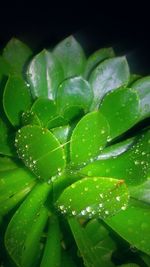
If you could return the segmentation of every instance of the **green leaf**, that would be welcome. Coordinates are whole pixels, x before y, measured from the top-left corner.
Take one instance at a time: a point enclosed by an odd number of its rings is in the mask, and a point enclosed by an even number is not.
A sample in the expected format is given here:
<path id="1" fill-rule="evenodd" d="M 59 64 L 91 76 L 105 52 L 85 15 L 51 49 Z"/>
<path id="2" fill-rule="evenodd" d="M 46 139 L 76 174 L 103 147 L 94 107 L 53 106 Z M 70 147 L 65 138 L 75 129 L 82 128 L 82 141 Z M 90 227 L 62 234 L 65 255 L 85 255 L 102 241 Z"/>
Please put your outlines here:
<path id="1" fill-rule="evenodd" d="M 0 154 L 8 156 L 16 156 L 16 154 L 14 150 L 13 141 L 13 133 L 10 131 L 12 130 L 0 117 Z"/>
<path id="2" fill-rule="evenodd" d="M 114 57 L 115 55 L 114 51 L 112 47 L 108 47 L 110 48 L 103 48 L 96 51 L 92 54 L 91 54 L 87 60 L 86 66 L 85 68 L 84 75 L 85 79 L 88 79 L 93 69 L 100 63 L 105 60 L 105 59 Z"/>
<path id="3" fill-rule="evenodd" d="M 10 121 L 13 126 L 19 126 L 22 112 L 23 112 L 29 109 L 31 105 L 32 100 L 31 99 L 30 93 L 27 85 L 24 81 L 22 77 L 16 76 L 10 76 L 6 84 L 3 96 L 3 104 L 5 113 L 9 121 Z"/>
<path id="4" fill-rule="evenodd" d="M 62 172 L 65 166 L 65 158 L 64 151 L 58 140 L 56 138 L 49 130 L 35 126 L 27 125 L 29 126 L 25 126 L 19 130 L 16 136 L 15 143 L 17 147 L 17 151 L 19 156 L 23 161 L 28 168 L 39 178 L 46 180 L 49 180 L 52 176 L 57 175 L 61 170 Z"/>
<path id="5" fill-rule="evenodd" d="M 134 186 L 130 188 L 130 194 L 133 198 L 144 202 L 150 204 L 150 177 L 149 175 L 147 182 L 146 180 L 143 184 L 136 186 Z"/>
<path id="6" fill-rule="evenodd" d="M 31 61 L 28 67 L 27 72 L 27 77 L 28 81 L 31 86 L 31 91 L 33 98 L 36 98 L 42 96 L 50 99 L 54 99 L 55 97 L 56 91 L 58 86 L 63 79 L 64 77 L 62 68 L 54 55 L 46 50 L 43 50 L 43 51 L 36 55 Z"/>
<path id="7" fill-rule="evenodd" d="M 34 219 L 34 223 L 32 225 L 32 229 L 30 229 L 23 248 L 23 253 L 21 261 L 21 266 L 26 267 L 32 267 L 38 257 L 40 247 L 40 243 L 44 229 L 45 228 L 48 217 L 48 210 L 43 206 L 39 212 L 36 219 Z"/>
<path id="8" fill-rule="evenodd" d="M 0 157 L 0 172 L 2 171 L 13 170 L 17 168 L 18 167 L 18 163 L 17 161 L 12 159 L 8 157 Z"/>
<path id="9" fill-rule="evenodd" d="M 37 184 L 35 188 L 31 192 L 26 199 L 19 208 L 12 218 L 7 228 L 5 236 L 5 245 L 9 254 L 18 266 L 24 267 L 31 266 L 33 262 L 27 260 L 34 260 L 36 247 L 38 241 L 41 234 L 41 231 L 44 227 L 46 220 L 47 216 L 47 212 L 45 213 L 43 205 L 44 204 L 51 189 L 52 188 L 45 183 Z M 33 242 L 36 240 L 36 243 Z M 31 254 L 31 259 L 30 257 Z"/>
<path id="10" fill-rule="evenodd" d="M 140 107 L 141 115 L 142 119 L 150 116 L 150 76 L 149 76 L 139 79 L 132 84 L 132 88 L 136 91 L 139 97 L 140 101 Z"/>
<path id="11" fill-rule="evenodd" d="M 108 135 L 109 133 L 109 127 L 107 122 L 105 118 L 100 112 L 96 111 L 96 112 L 89 113 L 82 118 L 78 123 L 75 128 L 72 135 L 71 140 L 70 150 L 72 165 L 79 166 L 93 160 L 94 157 L 96 157 L 106 144 Z"/>
<path id="12" fill-rule="evenodd" d="M 49 225 L 48 234 L 44 251 L 40 267 L 56 267 L 60 266 L 61 262 L 61 235 L 59 225 L 58 218 L 52 215 L 49 220 Z"/>
<path id="13" fill-rule="evenodd" d="M 91 235 L 89 234 L 90 230 L 86 228 L 88 227 L 87 225 L 84 229 L 74 218 L 70 218 L 69 221 L 70 226 L 75 239 L 78 247 L 83 258 L 84 262 L 84 266 L 89 267 L 93 266 L 95 267 L 99 267 L 100 265 L 103 267 L 113 267 L 114 265 L 111 261 L 111 257 L 113 249 L 115 248 L 115 244 L 114 243 L 108 235 L 108 231 L 102 226 L 100 227 L 99 223 L 93 225 L 94 226 L 93 230 L 96 232 L 91 231 Z M 95 234 L 96 238 L 96 243 L 93 243 L 93 240 L 92 235 Z"/>
<path id="14" fill-rule="evenodd" d="M 134 125 L 140 120 L 141 111 L 140 110 L 139 99 L 137 94 L 133 89 L 125 88 L 120 88 L 116 90 L 111 92 L 105 96 L 99 108 L 101 113 L 106 117 L 110 126 L 110 133 L 109 140 L 111 140 L 127 131 L 129 129 Z"/>
<path id="15" fill-rule="evenodd" d="M 113 144 L 110 148 L 111 151 L 112 149 L 112 156 L 108 157 L 106 156 L 105 158 L 105 151 L 103 151 L 103 157 L 94 162 L 85 167 L 81 170 L 80 171 L 81 174 L 91 176 L 102 176 L 106 177 L 110 176 L 119 179 L 124 179 L 128 185 L 133 186 L 141 184 L 145 181 L 147 180 L 148 175 L 150 172 L 150 148 L 149 144 L 150 140 L 150 131 L 147 131 L 143 133 L 138 135 L 135 139 L 133 143 L 129 148 L 128 150 L 121 154 L 116 156 L 113 156 L 114 147 Z M 107 152 L 106 150 L 106 154 L 107 156 Z"/>
<path id="16" fill-rule="evenodd" d="M 89 83 L 81 77 L 75 77 L 66 80 L 62 83 L 60 85 L 58 88 L 57 95 L 57 106 L 60 113 L 67 121 L 69 121 L 81 112 L 79 111 L 82 110 L 86 113 L 88 111 L 93 99 L 93 93 Z"/>
<path id="17" fill-rule="evenodd" d="M 37 99 L 32 106 L 31 111 L 32 112 L 35 114 L 36 114 L 40 121 L 42 125 L 42 126 L 46 126 L 49 120 L 51 120 L 55 117 L 57 116 L 57 110 L 55 102 L 49 99 L 42 97 L 41 97 Z"/>
<path id="18" fill-rule="evenodd" d="M 126 209 L 128 201 L 128 190 L 123 180 L 119 180 L 111 178 L 95 177 L 90 178 L 85 178 L 74 183 L 70 186 L 65 189 L 58 199 L 56 203 L 58 209 L 62 214 L 66 214 L 70 216 L 75 216 L 80 217 L 91 218 L 95 217 L 98 218 L 105 218 L 109 216 L 113 216 L 113 215 L 121 210 Z M 82 201 L 80 200 L 82 196 Z"/>
<path id="19" fill-rule="evenodd" d="M 61 64 L 63 68 L 64 72 L 64 79 L 69 78 L 74 76 L 78 76 L 82 74 L 84 69 L 85 63 L 86 61 L 84 52 L 82 48 L 75 38 L 73 36 L 69 36 L 58 44 L 56 46 L 53 51 L 53 54 L 57 57 Z"/>
<path id="20" fill-rule="evenodd" d="M 24 70 L 25 65 L 29 59 L 31 57 L 32 53 L 31 49 L 25 44 L 19 40 L 15 38 L 12 38 L 7 44 L 3 51 L 3 57 L 10 65 L 14 72 L 19 73 L 23 73 L 23 68 Z"/>
<path id="21" fill-rule="evenodd" d="M 150 211 L 149 205 L 143 203 L 139 201 L 132 200 L 129 205 L 125 212 L 121 212 L 110 218 L 105 219 L 105 222 L 119 235 L 124 239 L 129 242 L 131 246 L 135 247 L 140 250 L 150 255 L 150 248 L 149 244 L 150 236 L 150 227 L 149 223 Z"/>
<path id="22" fill-rule="evenodd" d="M 0 173 L 0 212 L 1 214 L 5 214 L 17 204 L 22 199 L 23 199 L 26 194 L 31 191 L 31 190 L 35 183 L 35 176 L 32 175 L 27 169 L 21 168 L 16 168 L 12 170 L 2 171 Z"/>
<path id="23" fill-rule="evenodd" d="M 109 92 L 113 90 L 122 86 L 126 86 L 128 84 L 130 77 L 129 69 L 128 64 L 125 57 L 115 57 L 117 58 L 107 59 L 96 67 L 92 73 L 90 78 L 90 82 L 94 92 L 94 99 L 92 107 L 92 109 L 94 109 L 98 107 L 100 102 L 105 95 Z"/>

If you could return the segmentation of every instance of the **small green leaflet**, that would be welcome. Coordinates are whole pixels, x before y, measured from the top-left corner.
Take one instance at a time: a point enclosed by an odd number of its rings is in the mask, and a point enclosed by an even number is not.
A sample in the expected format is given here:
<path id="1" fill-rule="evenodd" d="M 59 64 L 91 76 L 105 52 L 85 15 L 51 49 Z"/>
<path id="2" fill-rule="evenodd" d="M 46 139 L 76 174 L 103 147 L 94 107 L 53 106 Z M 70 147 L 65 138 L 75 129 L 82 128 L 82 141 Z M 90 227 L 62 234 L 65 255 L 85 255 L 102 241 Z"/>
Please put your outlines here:
<path id="1" fill-rule="evenodd" d="M 123 180 L 119 180 L 111 178 L 96 177 L 88 178 L 86 177 L 74 183 L 66 188 L 57 200 L 56 205 L 58 209 L 62 214 L 66 214 L 70 216 L 73 216 L 89 218 L 105 218 L 113 215 L 117 213 L 121 210 L 125 210 L 127 206 L 129 197 L 128 193 L 128 189 Z M 80 200 L 82 196 L 82 201 Z"/>

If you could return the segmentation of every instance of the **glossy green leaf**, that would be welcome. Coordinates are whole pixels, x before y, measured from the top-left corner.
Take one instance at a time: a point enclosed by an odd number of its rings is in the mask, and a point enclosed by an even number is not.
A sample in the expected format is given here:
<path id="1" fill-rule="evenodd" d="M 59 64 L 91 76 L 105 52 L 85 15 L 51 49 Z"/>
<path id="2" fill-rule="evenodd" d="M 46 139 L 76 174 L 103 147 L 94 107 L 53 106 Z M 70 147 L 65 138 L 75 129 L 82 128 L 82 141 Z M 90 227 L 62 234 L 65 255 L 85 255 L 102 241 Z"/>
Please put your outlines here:
<path id="1" fill-rule="evenodd" d="M 58 218 L 54 216 L 51 216 L 49 220 L 49 225 L 48 234 L 44 251 L 40 267 L 56 267 L 60 266 L 61 262 L 61 237 L 59 225 Z"/>
<path id="2" fill-rule="evenodd" d="M 101 113 L 106 117 L 110 126 L 110 133 L 109 140 L 111 140 L 116 137 L 122 134 L 132 127 L 134 125 L 140 120 L 140 110 L 139 99 L 137 94 L 133 89 L 125 88 L 120 88 L 116 90 L 111 92 L 105 96 L 99 108 Z"/>
<path id="3" fill-rule="evenodd" d="M 13 134 L 11 132 L 10 126 L 9 128 L 6 123 L 0 118 L 0 154 L 8 156 L 11 156 L 16 155 L 15 150 L 14 152 L 13 139 Z"/>
<path id="4" fill-rule="evenodd" d="M 10 65 L 14 71 L 14 72 L 18 73 L 22 73 L 25 66 L 25 65 L 29 59 L 31 57 L 32 53 L 31 49 L 25 44 L 19 40 L 15 38 L 12 38 L 7 44 L 3 51 L 3 57 Z"/>
<path id="5" fill-rule="evenodd" d="M 31 61 L 28 67 L 27 72 L 27 77 L 28 81 L 31 86 L 31 91 L 33 98 L 36 98 L 42 96 L 50 99 L 54 99 L 55 97 L 56 91 L 58 86 L 63 79 L 64 78 L 63 73 L 62 67 L 60 65 L 58 61 L 54 55 L 46 50 L 43 50 L 43 51 L 36 55 Z"/>
<path id="6" fill-rule="evenodd" d="M 149 117 L 150 115 L 150 76 L 149 76 L 139 79 L 132 84 L 132 88 L 136 91 L 139 97 L 140 101 L 140 105 L 141 117 L 144 118 Z"/>
<path id="7" fill-rule="evenodd" d="M 112 156 L 108 158 L 104 156 L 98 160 L 92 163 L 85 167 L 80 171 L 83 175 L 94 176 L 103 176 L 107 177 L 110 176 L 119 179 L 124 179 L 128 185 L 132 185 L 133 186 L 141 184 L 145 181 L 147 180 L 148 174 L 150 171 L 150 131 L 147 131 L 137 136 L 133 144 L 128 150 L 121 154 L 113 157 L 113 148 L 114 146 L 111 147 L 112 152 Z M 105 155 L 104 151 L 102 155 Z"/>
<path id="8" fill-rule="evenodd" d="M 131 202 L 130 200 L 130 204 L 126 210 L 127 211 L 121 212 L 110 218 L 107 218 L 105 221 L 109 226 L 123 238 L 129 242 L 132 246 L 150 255 L 150 248 L 149 244 L 150 236 L 150 223 L 149 225 L 150 210 L 149 205 L 143 203 L 139 201 L 132 200 Z"/>
<path id="9" fill-rule="evenodd" d="M 70 120 L 80 113 L 80 109 L 86 112 L 88 111 L 93 99 L 93 93 L 89 83 L 81 77 L 75 77 L 65 80 L 63 83 L 62 82 L 58 88 L 57 95 L 57 105 L 60 113 L 65 119 L 69 121 Z"/>
<path id="10" fill-rule="evenodd" d="M 21 123 L 23 126 L 28 125 L 28 124 L 41 126 L 41 123 L 38 117 L 34 112 L 29 110 L 30 111 L 23 112 L 21 118 Z"/>
<path id="11" fill-rule="evenodd" d="M 37 99 L 32 106 L 31 111 L 32 112 L 35 114 L 36 114 L 40 121 L 42 125 L 42 126 L 46 126 L 49 120 L 51 120 L 55 117 L 57 116 L 57 110 L 55 102 L 51 100 L 46 98 L 41 97 Z"/>
<path id="12" fill-rule="evenodd" d="M 64 169 L 65 165 L 65 160 L 64 151 L 58 140 L 56 138 L 49 130 L 35 126 L 27 125 L 29 126 L 25 126 L 19 130 L 16 136 L 15 142 L 17 149 L 18 154 L 28 168 L 39 178 L 46 180 L 48 180 L 53 176 L 57 174 Z"/>
<path id="13" fill-rule="evenodd" d="M 126 86 L 128 84 L 130 77 L 129 69 L 128 64 L 125 57 L 115 57 L 117 58 L 107 59 L 96 67 L 92 73 L 90 78 L 90 82 L 94 92 L 94 99 L 92 107 L 92 109 L 94 109 L 98 107 L 100 102 L 105 95 L 109 92 L 113 90 L 122 86 Z"/>
<path id="14" fill-rule="evenodd" d="M 24 267 L 31 266 L 32 262 L 31 263 L 28 261 L 28 257 L 32 256 L 32 248 L 33 250 L 33 254 L 36 247 L 34 240 L 38 241 L 37 234 L 38 229 L 44 226 L 45 222 L 45 212 L 43 213 L 43 206 L 51 189 L 52 188 L 45 183 L 37 184 L 35 188 L 31 192 L 26 199 L 19 208 L 12 218 L 8 226 L 5 236 L 5 245 L 9 254 L 18 266 Z"/>
<path id="15" fill-rule="evenodd" d="M 84 77 L 87 79 L 88 79 L 93 69 L 100 63 L 105 60 L 105 59 L 114 57 L 115 55 L 113 48 L 109 47 L 110 48 L 103 48 L 98 50 L 92 54 L 91 54 L 87 60 L 87 61 L 84 73 Z"/>
<path id="16" fill-rule="evenodd" d="M 72 165 L 81 165 L 93 160 L 93 158 L 97 156 L 104 147 L 106 145 L 107 139 L 109 132 L 109 127 L 107 122 L 105 118 L 101 113 L 96 111 L 96 112 L 89 113 L 86 115 L 79 121 L 74 130 L 71 139 L 70 150 Z"/>
<path id="17" fill-rule="evenodd" d="M 19 126 L 22 112 L 23 112 L 29 109 L 31 105 L 32 102 L 29 90 L 27 85 L 21 77 L 13 76 L 11 78 L 10 76 L 6 84 L 3 96 L 3 104 L 5 113 L 7 117 L 14 127 L 15 126 Z"/>
<path id="18" fill-rule="evenodd" d="M 86 228 L 84 228 L 73 218 L 72 218 L 68 220 L 75 239 L 78 247 L 83 258 L 84 262 L 84 266 L 89 267 L 93 266 L 96 267 L 102 266 L 103 267 L 113 267 L 114 265 L 111 261 L 111 256 L 112 252 L 115 247 L 115 245 L 113 241 L 108 236 L 108 231 L 102 227 L 99 226 L 99 230 L 96 226 L 98 225 L 94 225 L 94 227 L 95 233 L 93 233 L 93 230 L 90 236 L 89 232 Z M 97 234 L 97 239 L 99 239 L 99 241 L 94 244 L 93 241 L 92 235 L 98 233 Z"/>
<path id="19" fill-rule="evenodd" d="M 1 214 L 5 214 L 11 209 L 19 202 L 23 199 L 26 194 L 31 191 L 31 190 L 35 184 L 35 176 L 32 175 L 27 169 L 21 168 L 17 168 L 12 170 L 2 171 L 0 173 L 0 212 Z"/>
<path id="20" fill-rule="evenodd" d="M 12 159 L 8 157 L 1 157 L 0 155 L 0 172 L 2 171 L 13 170 L 17 168 L 18 167 L 18 163 L 17 161 Z"/>
<path id="21" fill-rule="evenodd" d="M 111 216 L 123 209 L 126 209 L 128 201 L 128 190 L 123 180 L 119 180 L 111 178 L 95 177 L 90 178 L 85 178 L 74 183 L 70 186 L 66 188 L 60 196 L 56 203 L 58 209 L 62 214 L 66 214 L 70 216 L 75 216 L 80 217 L 91 218 L 95 217 L 104 218 Z M 80 200 L 82 195 L 82 201 Z"/>
<path id="22" fill-rule="evenodd" d="M 75 76 L 81 75 L 83 72 L 85 64 L 86 61 L 84 52 L 82 48 L 78 42 L 73 36 L 69 36 L 58 44 L 56 46 L 53 51 L 53 54 L 57 57 L 61 64 L 63 68 L 64 72 L 64 77 L 65 79 L 68 78 Z"/>

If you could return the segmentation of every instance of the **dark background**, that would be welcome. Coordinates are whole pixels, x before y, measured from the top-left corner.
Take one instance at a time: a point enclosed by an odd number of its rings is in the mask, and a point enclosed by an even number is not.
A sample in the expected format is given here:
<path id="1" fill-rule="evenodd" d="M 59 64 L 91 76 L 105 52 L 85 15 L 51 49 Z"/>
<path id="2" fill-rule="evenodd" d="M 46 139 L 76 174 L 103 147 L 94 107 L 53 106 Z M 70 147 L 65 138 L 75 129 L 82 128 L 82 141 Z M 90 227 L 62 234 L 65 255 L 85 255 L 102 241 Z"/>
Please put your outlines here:
<path id="1" fill-rule="evenodd" d="M 91 1 L 84 4 L 80 1 L 79 3 L 70 2 L 70 4 L 61 4 L 58 2 L 32 2 L 26 1 L 14 2 L 1 2 L 0 13 L 0 48 L 2 48 L 12 36 L 19 38 L 24 41 L 34 49 L 40 50 L 44 47 L 52 46 L 70 34 L 74 34 L 77 39 L 81 42 L 87 53 L 87 54 L 101 47 L 113 45 L 118 54 L 126 54 L 130 62 L 131 68 L 134 72 L 138 72 L 142 74 L 146 74 L 150 73 L 150 22 L 149 7 L 143 2 L 137 3 L 131 7 L 131 3 L 124 2 L 120 2 L 120 5 L 104 1 L 97 4 Z"/>

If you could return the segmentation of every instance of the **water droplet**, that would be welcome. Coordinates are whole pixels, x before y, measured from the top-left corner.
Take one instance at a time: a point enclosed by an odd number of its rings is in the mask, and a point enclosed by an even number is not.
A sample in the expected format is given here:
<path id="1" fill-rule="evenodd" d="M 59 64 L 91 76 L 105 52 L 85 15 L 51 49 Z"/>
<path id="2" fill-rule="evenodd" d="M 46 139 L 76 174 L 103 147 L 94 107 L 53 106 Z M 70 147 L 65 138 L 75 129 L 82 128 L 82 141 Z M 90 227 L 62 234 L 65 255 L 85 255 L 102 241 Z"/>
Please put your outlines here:
<path id="1" fill-rule="evenodd" d="M 72 212 L 73 217 L 74 216 L 76 215 L 76 211 L 74 209 Z"/>
<path id="2" fill-rule="evenodd" d="M 99 205 L 100 208 L 104 206 L 103 205 L 101 202 Z"/>
<path id="3" fill-rule="evenodd" d="M 84 191 L 88 191 L 88 187 L 86 187 L 85 186 Z"/>
<path id="4" fill-rule="evenodd" d="M 105 214 L 108 215 L 109 213 L 109 211 L 107 210 L 105 210 Z"/>
<path id="5" fill-rule="evenodd" d="M 102 198 L 103 198 L 103 194 L 101 193 L 98 195 Z"/>
<path id="6" fill-rule="evenodd" d="M 120 196 L 116 196 L 116 200 L 119 201 L 120 201 Z"/>

